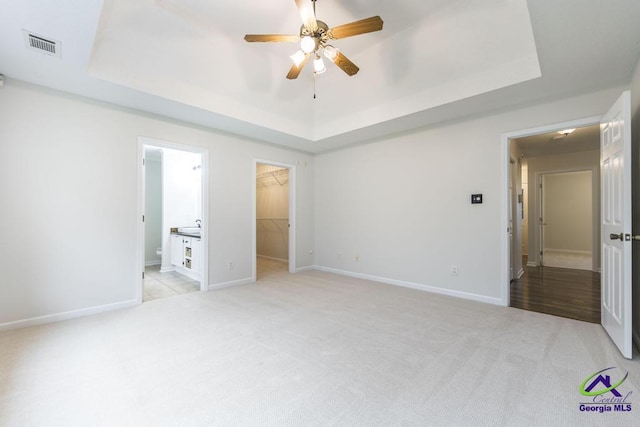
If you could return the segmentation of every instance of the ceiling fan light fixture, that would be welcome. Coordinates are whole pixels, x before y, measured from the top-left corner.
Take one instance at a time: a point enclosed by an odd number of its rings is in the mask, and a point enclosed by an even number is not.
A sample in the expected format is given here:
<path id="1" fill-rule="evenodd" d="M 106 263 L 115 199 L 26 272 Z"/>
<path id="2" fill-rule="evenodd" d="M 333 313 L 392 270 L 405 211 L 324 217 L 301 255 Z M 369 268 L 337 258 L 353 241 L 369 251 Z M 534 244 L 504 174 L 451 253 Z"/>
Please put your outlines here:
<path id="1" fill-rule="evenodd" d="M 315 39 L 310 36 L 303 36 L 301 40 L 300 45 L 302 52 L 306 53 L 310 53 L 316 50 L 316 39 Z"/>
<path id="2" fill-rule="evenodd" d="M 290 57 L 294 64 L 298 67 L 303 63 L 306 57 L 306 54 L 301 50 L 299 50 L 292 55 Z"/>
<path id="3" fill-rule="evenodd" d="M 326 57 L 333 62 L 335 62 L 335 60 L 339 52 L 339 50 L 333 46 L 327 44 L 324 48 L 324 53 L 325 57 Z"/>
<path id="4" fill-rule="evenodd" d="M 325 72 L 326 68 L 322 59 L 318 54 L 314 60 L 313 64 L 314 68 L 314 73 L 317 74 L 321 74 Z"/>
<path id="5" fill-rule="evenodd" d="M 572 133 L 577 129 L 573 128 L 569 128 L 571 129 L 567 129 L 559 131 L 558 132 L 558 133 L 563 135 L 566 136 L 570 135 Z"/>

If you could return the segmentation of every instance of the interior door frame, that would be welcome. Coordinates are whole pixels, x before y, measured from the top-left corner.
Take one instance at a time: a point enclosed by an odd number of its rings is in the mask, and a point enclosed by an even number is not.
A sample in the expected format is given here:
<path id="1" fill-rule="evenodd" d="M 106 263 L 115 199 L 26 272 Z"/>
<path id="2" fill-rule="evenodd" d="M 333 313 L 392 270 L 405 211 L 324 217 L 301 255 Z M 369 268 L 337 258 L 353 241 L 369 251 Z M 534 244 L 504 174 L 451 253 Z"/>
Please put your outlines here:
<path id="1" fill-rule="evenodd" d="M 296 273 L 296 165 L 262 159 L 254 158 L 252 164 L 252 255 L 252 281 L 256 283 L 257 277 L 257 200 L 256 184 L 257 178 L 257 166 L 261 164 L 289 169 L 289 230 L 288 253 L 289 257 L 288 262 L 288 271 L 292 274 Z"/>
<path id="2" fill-rule="evenodd" d="M 137 146 L 137 230 L 136 239 L 137 243 L 136 262 L 135 298 L 138 304 L 142 304 L 143 294 L 143 274 L 145 266 L 145 224 L 143 220 L 145 209 L 145 190 L 143 161 L 144 157 L 144 145 L 151 146 L 201 154 L 201 178 L 202 222 L 201 226 L 202 230 L 201 237 L 203 251 L 201 264 L 202 268 L 200 291 L 208 291 L 209 267 L 209 163 L 209 150 L 205 148 L 162 140 L 149 137 L 139 136 Z"/>
<path id="3" fill-rule="evenodd" d="M 536 127 L 509 132 L 501 134 L 501 217 L 502 232 L 501 243 L 501 281 L 502 285 L 501 300 L 501 305 L 508 307 L 510 304 L 510 270 L 509 219 L 508 215 L 511 208 L 509 204 L 509 185 L 510 149 L 510 140 L 545 133 L 559 131 L 563 129 L 599 125 L 603 115 L 598 115 Z"/>
<path id="4" fill-rule="evenodd" d="M 517 223 L 517 215 L 513 206 L 517 206 L 517 198 L 514 198 L 515 188 L 517 159 L 510 156 L 508 174 L 508 204 L 510 207 L 508 210 L 509 232 L 509 276 L 510 280 L 514 280 L 520 272 L 515 272 L 516 256 L 516 242 L 514 241 L 517 237 L 516 228 L 515 224 Z"/>

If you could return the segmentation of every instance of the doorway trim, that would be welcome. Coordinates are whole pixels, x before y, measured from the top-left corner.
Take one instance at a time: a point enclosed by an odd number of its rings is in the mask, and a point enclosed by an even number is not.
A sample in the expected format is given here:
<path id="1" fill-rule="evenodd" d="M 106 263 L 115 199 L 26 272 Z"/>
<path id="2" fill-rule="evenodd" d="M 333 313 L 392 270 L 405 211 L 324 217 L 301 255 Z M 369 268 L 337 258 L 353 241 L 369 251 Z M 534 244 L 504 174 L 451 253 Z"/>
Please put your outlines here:
<path id="1" fill-rule="evenodd" d="M 201 167 L 202 233 L 201 238 L 203 247 L 202 266 L 202 274 L 200 282 L 200 291 L 208 291 L 209 262 L 209 152 L 206 148 L 178 143 L 138 135 L 137 152 L 137 205 L 136 262 L 135 299 L 138 304 L 142 304 L 143 292 L 143 275 L 145 264 L 145 230 L 143 216 L 145 211 L 144 200 L 144 175 L 143 162 L 145 145 L 196 153 L 201 155 Z"/>
<path id="2" fill-rule="evenodd" d="M 512 208 L 509 205 L 509 186 L 510 148 L 510 140 L 540 134 L 558 131 L 563 129 L 583 127 L 595 125 L 599 125 L 603 115 L 592 116 L 579 119 L 555 123 L 531 128 L 508 132 L 501 134 L 501 223 L 501 281 L 502 285 L 501 300 L 501 305 L 508 307 L 510 304 L 510 240 L 508 231 L 509 227 L 509 223 L 508 210 Z"/>
<path id="3" fill-rule="evenodd" d="M 289 251 L 288 270 L 290 274 L 296 273 L 296 166 L 292 164 L 288 164 L 274 161 L 254 158 L 252 164 L 252 211 L 252 281 L 256 283 L 257 277 L 257 228 L 256 224 L 257 218 L 256 186 L 257 176 L 257 168 L 258 164 L 281 167 L 289 170 L 289 243 L 288 253 Z"/>

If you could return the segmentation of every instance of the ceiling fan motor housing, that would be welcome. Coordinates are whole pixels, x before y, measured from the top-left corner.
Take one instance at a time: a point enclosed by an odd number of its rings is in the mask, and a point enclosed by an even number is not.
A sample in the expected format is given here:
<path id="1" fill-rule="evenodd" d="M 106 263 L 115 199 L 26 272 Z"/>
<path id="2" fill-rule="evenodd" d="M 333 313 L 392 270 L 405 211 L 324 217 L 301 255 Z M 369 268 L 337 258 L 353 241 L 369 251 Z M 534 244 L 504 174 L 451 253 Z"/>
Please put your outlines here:
<path id="1" fill-rule="evenodd" d="M 317 29 L 314 31 L 309 29 L 303 24 L 300 29 L 300 37 L 309 36 L 317 39 L 320 41 L 325 41 L 330 37 L 329 28 L 327 24 L 323 21 L 317 20 Z"/>

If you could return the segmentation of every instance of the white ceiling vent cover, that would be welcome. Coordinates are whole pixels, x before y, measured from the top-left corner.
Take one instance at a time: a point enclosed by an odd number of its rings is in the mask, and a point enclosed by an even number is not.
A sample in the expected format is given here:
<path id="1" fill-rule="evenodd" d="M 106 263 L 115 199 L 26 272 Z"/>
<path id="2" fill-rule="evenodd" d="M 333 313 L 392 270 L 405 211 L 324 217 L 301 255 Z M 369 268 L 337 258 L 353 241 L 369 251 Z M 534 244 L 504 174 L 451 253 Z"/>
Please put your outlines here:
<path id="1" fill-rule="evenodd" d="M 26 47 L 30 50 L 36 51 L 50 56 L 54 56 L 60 59 L 61 47 L 61 42 L 47 37 L 42 36 L 32 32 L 23 29 L 23 31 Z"/>

